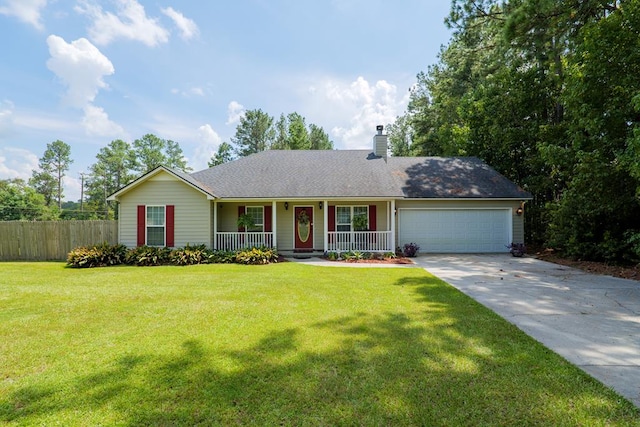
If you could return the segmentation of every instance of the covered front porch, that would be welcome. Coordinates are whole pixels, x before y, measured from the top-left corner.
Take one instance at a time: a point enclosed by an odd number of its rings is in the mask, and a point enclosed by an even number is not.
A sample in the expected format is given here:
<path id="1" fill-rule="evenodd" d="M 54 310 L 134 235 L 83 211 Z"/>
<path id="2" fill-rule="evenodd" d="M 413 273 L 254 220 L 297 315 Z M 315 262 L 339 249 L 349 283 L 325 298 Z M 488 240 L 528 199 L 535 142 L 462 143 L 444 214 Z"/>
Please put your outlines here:
<path id="1" fill-rule="evenodd" d="M 319 253 L 356 251 L 363 252 L 394 252 L 396 244 L 395 217 L 395 200 L 326 200 L 232 200 L 216 200 L 212 202 L 212 240 L 214 249 L 231 251 L 260 246 L 277 248 L 279 252 L 304 253 Z"/>

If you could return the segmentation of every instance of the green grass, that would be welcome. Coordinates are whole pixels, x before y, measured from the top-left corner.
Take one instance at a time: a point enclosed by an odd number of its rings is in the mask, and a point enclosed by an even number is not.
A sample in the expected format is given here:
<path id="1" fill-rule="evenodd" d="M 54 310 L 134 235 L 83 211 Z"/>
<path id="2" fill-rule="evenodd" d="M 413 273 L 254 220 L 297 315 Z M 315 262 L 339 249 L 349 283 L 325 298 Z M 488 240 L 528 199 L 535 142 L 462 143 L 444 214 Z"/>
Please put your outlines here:
<path id="1" fill-rule="evenodd" d="M 627 401 L 461 293 L 420 269 L 326 268 L 289 263 L 264 266 L 206 265 L 187 267 L 116 267 L 97 269 L 70 269 L 59 263 L 1 263 L 0 268 L 0 424 L 17 425 L 443 425 L 640 425 L 640 413 Z"/>

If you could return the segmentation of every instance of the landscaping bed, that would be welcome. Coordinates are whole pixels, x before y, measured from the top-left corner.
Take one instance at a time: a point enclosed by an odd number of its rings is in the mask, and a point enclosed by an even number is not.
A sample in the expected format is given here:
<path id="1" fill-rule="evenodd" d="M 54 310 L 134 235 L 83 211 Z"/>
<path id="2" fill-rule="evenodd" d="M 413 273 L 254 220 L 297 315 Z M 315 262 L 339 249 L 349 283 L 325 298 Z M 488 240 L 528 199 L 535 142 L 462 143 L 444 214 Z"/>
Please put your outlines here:
<path id="1" fill-rule="evenodd" d="M 548 249 L 536 252 L 533 256 L 539 259 L 550 262 L 575 268 L 591 273 L 598 274 L 627 279 L 640 281 L 640 264 L 624 266 L 608 264 L 604 262 L 573 260 L 563 257 L 556 252 Z"/>

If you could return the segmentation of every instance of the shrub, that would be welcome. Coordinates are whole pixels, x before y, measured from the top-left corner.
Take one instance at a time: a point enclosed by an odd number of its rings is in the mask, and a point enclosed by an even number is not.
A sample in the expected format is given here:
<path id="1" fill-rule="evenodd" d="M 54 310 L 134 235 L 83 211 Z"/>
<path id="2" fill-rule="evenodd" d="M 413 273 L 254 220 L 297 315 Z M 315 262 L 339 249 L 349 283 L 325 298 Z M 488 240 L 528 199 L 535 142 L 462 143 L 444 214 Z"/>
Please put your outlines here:
<path id="1" fill-rule="evenodd" d="M 630 230 L 625 233 L 626 243 L 628 246 L 625 257 L 627 261 L 636 262 L 640 261 L 640 232 L 634 230 Z"/>
<path id="2" fill-rule="evenodd" d="M 339 254 L 336 252 L 328 252 L 326 255 L 327 259 L 332 260 L 330 261 L 335 261 L 339 259 Z"/>
<path id="3" fill-rule="evenodd" d="M 236 256 L 236 252 L 233 251 L 217 250 L 211 252 L 209 256 L 209 263 L 234 263 Z"/>
<path id="4" fill-rule="evenodd" d="M 77 247 L 68 253 L 67 258 L 67 265 L 76 268 L 86 268 L 97 267 L 97 261 L 98 257 L 95 248 L 83 247 Z"/>
<path id="5" fill-rule="evenodd" d="M 409 257 L 416 257 L 420 248 L 418 244 L 411 242 L 413 243 L 408 243 L 403 246 L 403 252 L 404 256 Z"/>
<path id="6" fill-rule="evenodd" d="M 351 261 L 355 261 L 364 259 L 365 257 L 364 253 L 359 251 L 350 251 L 341 253 L 342 260 Z"/>
<path id="7" fill-rule="evenodd" d="M 395 259 L 397 257 L 396 253 L 392 252 L 387 252 L 383 254 L 383 258 L 386 259 Z"/>
<path id="8" fill-rule="evenodd" d="M 154 266 L 165 265 L 169 263 L 171 250 L 166 247 L 161 247 L 141 246 L 127 251 L 126 262 L 128 264 L 142 266 Z"/>
<path id="9" fill-rule="evenodd" d="M 110 245 L 107 242 L 99 245 L 95 245 L 90 247 L 79 247 L 72 250 L 67 257 L 67 265 L 77 268 L 86 268 L 107 266 L 123 264 L 125 261 L 127 250 L 126 246 L 120 244 Z"/>
<path id="10" fill-rule="evenodd" d="M 268 248 L 263 247 L 259 248 L 253 248 L 240 251 L 236 254 L 235 258 L 235 262 L 240 264 L 253 265 L 267 264 L 278 261 L 277 250 Z"/>
<path id="11" fill-rule="evenodd" d="M 366 255 L 366 259 L 376 260 L 380 260 L 384 259 L 383 254 L 378 252 L 371 252 L 364 254 Z"/>
<path id="12" fill-rule="evenodd" d="M 172 264 L 184 266 L 189 265 L 204 264 L 209 263 L 212 252 L 206 248 L 205 244 L 192 246 L 188 244 L 183 248 L 175 249 L 171 252 L 169 257 Z"/>

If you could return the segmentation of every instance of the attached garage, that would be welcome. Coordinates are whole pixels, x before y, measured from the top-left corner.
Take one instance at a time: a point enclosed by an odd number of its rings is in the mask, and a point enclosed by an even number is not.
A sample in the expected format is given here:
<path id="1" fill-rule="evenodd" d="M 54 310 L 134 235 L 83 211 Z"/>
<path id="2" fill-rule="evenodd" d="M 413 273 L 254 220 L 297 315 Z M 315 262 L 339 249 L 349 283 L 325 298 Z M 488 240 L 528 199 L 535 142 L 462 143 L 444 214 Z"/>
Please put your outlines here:
<path id="1" fill-rule="evenodd" d="M 406 243 L 414 242 L 420 245 L 420 253 L 485 253 L 508 252 L 507 246 L 512 242 L 512 216 L 511 209 L 424 209 L 398 209 L 398 241 L 401 246 Z"/>

